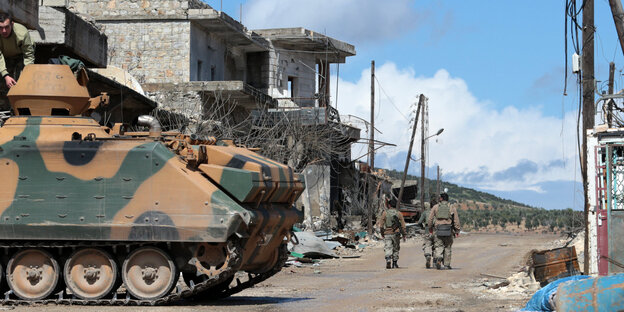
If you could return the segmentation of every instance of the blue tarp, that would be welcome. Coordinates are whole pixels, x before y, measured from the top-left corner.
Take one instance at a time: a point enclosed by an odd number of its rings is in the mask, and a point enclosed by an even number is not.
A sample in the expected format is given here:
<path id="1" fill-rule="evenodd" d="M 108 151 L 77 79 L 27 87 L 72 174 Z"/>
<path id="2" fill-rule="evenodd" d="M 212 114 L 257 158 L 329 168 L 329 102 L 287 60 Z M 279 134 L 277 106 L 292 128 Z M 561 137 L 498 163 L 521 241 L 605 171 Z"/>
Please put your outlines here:
<path id="1" fill-rule="evenodd" d="M 559 279 L 548 284 L 536 292 L 529 301 L 526 305 L 521 311 L 554 311 L 554 307 L 552 307 L 549 301 L 552 295 L 552 294 L 556 292 L 557 288 L 561 283 L 589 278 L 591 276 L 583 275 L 577 275 Z"/>

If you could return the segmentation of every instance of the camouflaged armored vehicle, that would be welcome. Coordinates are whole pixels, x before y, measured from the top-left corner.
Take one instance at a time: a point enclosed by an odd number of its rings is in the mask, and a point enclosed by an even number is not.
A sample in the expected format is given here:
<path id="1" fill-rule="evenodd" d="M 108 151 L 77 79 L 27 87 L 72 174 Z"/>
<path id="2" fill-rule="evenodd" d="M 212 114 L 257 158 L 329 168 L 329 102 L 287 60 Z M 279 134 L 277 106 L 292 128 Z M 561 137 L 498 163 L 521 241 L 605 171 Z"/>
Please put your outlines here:
<path id="1" fill-rule="evenodd" d="M 105 94 L 91 99 L 86 89 L 86 74 L 81 72 L 76 79 L 67 65 L 28 65 L 8 95 L 14 115 L 0 129 L 0 237 L 3 303 L 42 301 L 46 302 L 102 304 L 164 304 L 186 297 L 198 298 L 227 296 L 265 279 L 278 272 L 286 260 L 285 242 L 291 238 L 291 227 L 301 216 L 293 205 L 304 187 L 300 177 L 289 168 L 248 150 L 214 140 L 201 140 L 177 133 L 162 133 L 156 120 L 148 116 L 139 117 L 139 123 L 149 127 L 149 132 L 124 133 L 119 125 L 109 128 L 84 115 L 108 102 Z M 246 272 L 245 277 L 233 281 L 236 272 Z M 180 275 L 186 283 L 178 283 Z"/>

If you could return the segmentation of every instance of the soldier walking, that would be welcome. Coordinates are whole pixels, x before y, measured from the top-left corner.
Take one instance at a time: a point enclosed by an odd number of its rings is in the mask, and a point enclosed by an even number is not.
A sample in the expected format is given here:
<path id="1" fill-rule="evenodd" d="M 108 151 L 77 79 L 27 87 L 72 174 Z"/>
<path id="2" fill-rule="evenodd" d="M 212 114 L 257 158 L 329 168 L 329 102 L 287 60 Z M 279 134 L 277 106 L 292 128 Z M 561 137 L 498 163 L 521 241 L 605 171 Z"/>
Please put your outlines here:
<path id="1" fill-rule="evenodd" d="M 404 219 L 401 213 L 395 208 L 396 204 L 394 200 L 394 205 L 386 199 L 384 202 L 385 209 L 378 220 L 378 225 L 381 234 L 384 239 L 384 246 L 386 265 L 386 269 L 398 268 L 398 264 L 400 245 L 400 240 L 402 235 L 404 242 L 406 239 L 406 228 Z"/>
<path id="2" fill-rule="evenodd" d="M 425 208 L 421 214 L 417 224 L 423 227 L 424 231 L 422 235 L 423 243 L 422 247 L 424 254 L 426 260 L 425 265 L 426 268 L 431 268 L 434 246 L 434 237 L 429 231 L 427 220 L 431 210 L 431 203 L 425 203 Z M 437 200 L 432 200 L 434 206 Z"/>
<path id="3" fill-rule="evenodd" d="M 448 203 L 448 193 L 442 193 L 440 197 L 441 202 L 435 205 L 428 216 L 427 223 L 429 227 L 429 233 L 434 234 L 434 230 L 435 228 L 434 243 L 434 262 L 437 269 L 451 269 L 451 257 L 452 253 L 451 248 L 454 237 L 459 237 L 460 229 L 460 223 L 458 214 L 456 208 Z"/>

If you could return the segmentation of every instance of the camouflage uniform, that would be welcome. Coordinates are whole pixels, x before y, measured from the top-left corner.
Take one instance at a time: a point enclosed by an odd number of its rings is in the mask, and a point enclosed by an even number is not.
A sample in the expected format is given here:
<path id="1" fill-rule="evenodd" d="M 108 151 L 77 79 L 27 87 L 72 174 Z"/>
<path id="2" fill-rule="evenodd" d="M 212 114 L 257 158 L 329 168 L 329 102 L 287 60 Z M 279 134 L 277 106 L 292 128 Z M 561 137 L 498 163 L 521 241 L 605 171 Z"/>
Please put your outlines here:
<path id="1" fill-rule="evenodd" d="M 0 37 L 0 73 L 4 79 L 7 74 L 17 81 L 25 65 L 34 64 L 35 59 L 34 52 L 34 47 L 27 28 L 19 23 L 13 23 L 13 30 L 11 35 L 7 38 Z M 0 105 L 4 109 L 8 109 L 8 100 L 6 96 L 8 89 L 3 79 L 0 85 Z"/>
<path id="2" fill-rule="evenodd" d="M 398 264 L 397 264 L 399 256 L 401 234 L 404 238 L 406 234 L 406 228 L 404 219 L 401 213 L 396 208 L 390 208 L 383 211 L 379 219 L 378 224 L 381 233 L 384 238 L 384 247 L 386 263 L 386 268 L 390 268 L 393 267 L 398 268 Z M 399 221 L 399 225 L 389 226 L 391 221 L 386 219 L 392 216 L 396 216 Z"/>
<path id="3" fill-rule="evenodd" d="M 451 269 L 450 265 L 452 253 L 451 248 L 454 236 L 460 232 L 460 223 L 458 214 L 456 208 L 448 203 L 447 201 L 443 201 L 433 207 L 427 221 L 431 233 L 435 228 L 434 241 L 434 261 L 438 269 L 441 269 L 442 263 L 446 269 Z M 440 226 L 450 226 L 450 232 L 445 235 L 442 232 Z"/>
<path id="4" fill-rule="evenodd" d="M 425 203 L 425 209 L 422 213 L 417 223 L 418 224 L 423 226 L 424 232 L 422 236 L 423 242 L 422 248 L 426 259 L 425 265 L 427 269 L 431 267 L 431 261 L 434 251 L 434 237 L 428 230 L 428 225 L 427 220 L 431 210 L 429 206 L 426 206 L 430 203 Z"/>

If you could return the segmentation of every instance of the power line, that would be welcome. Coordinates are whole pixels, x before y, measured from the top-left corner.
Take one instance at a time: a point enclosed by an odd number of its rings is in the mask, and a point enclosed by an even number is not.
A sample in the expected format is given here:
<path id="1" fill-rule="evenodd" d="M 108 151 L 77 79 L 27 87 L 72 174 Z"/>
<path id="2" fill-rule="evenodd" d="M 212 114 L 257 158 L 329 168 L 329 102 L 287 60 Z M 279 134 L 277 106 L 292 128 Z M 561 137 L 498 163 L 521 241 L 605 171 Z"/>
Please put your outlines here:
<path id="1" fill-rule="evenodd" d="M 399 114 L 404 117 L 405 120 L 409 122 L 410 121 L 408 117 L 403 114 L 394 103 L 390 97 L 388 95 L 385 90 L 382 86 L 376 75 L 375 74 L 375 79 L 377 82 L 380 88 L 389 101 Z"/>

